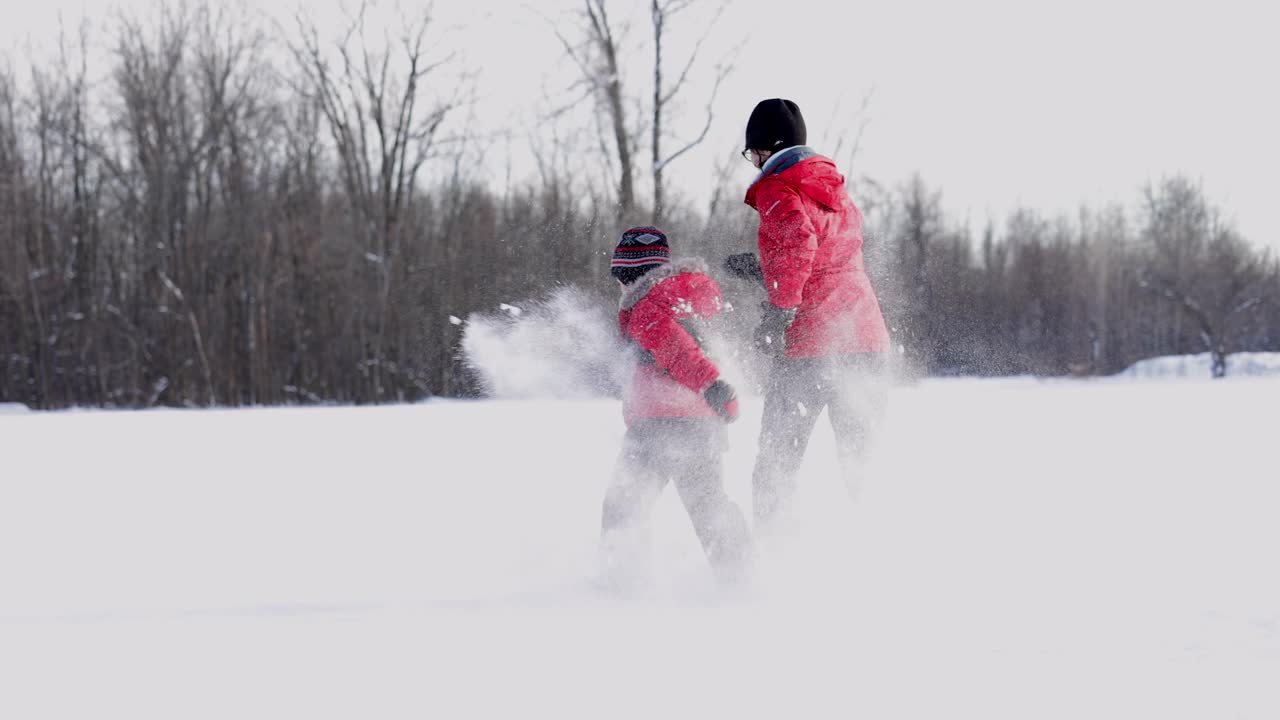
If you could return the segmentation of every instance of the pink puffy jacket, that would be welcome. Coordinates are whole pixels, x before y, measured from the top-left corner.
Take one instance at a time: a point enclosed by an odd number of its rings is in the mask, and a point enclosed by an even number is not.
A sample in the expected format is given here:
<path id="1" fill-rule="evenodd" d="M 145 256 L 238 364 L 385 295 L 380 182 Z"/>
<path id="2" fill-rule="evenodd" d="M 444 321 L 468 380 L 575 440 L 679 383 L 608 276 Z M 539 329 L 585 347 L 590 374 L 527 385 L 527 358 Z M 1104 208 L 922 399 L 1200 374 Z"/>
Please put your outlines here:
<path id="1" fill-rule="evenodd" d="M 891 344 L 881 310 L 863 263 L 862 215 L 846 192 L 844 180 L 832 161 L 801 145 L 784 151 L 767 163 L 761 176 L 749 189 L 744 201 L 760 213 L 759 255 L 770 302 L 781 309 L 797 308 L 796 317 L 786 333 L 785 354 L 789 357 L 812 357 L 846 353 L 887 352 Z"/>

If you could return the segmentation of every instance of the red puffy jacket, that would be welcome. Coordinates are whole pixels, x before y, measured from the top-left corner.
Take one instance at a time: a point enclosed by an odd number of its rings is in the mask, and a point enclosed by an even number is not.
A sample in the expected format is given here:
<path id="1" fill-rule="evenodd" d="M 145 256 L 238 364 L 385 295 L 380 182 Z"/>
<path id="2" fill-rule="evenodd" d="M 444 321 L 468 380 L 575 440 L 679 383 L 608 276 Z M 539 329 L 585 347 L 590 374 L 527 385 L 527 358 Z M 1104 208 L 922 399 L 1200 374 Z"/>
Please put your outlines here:
<path id="1" fill-rule="evenodd" d="M 705 355 L 698 339 L 686 326 L 717 315 L 723 306 L 720 287 L 707 274 L 706 264 L 697 258 L 687 258 L 653 269 L 624 289 L 619 312 L 619 328 L 623 336 L 639 345 L 644 352 L 623 401 L 624 418 L 629 426 L 637 418 L 674 417 L 717 417 L 703 397 L 702 392 L 719 377 L 719 368 Z"/>
<path id="2" fill-rule="evenodd" d="M 767 163 L 761 176 L 749 189 L 744 201 L 760 213 L 759 255 L 770 302 L 780 308 L 798 310 L 785 338 L 785 354 L 789 357 L 812 357 L 846 353 L 884 352 L 890 350 L 890 341 L 881 310 L 863 263 L 862 215 L 846 192 L 844 180 L 832 161 L 803 146 L 787 149 Z"/>

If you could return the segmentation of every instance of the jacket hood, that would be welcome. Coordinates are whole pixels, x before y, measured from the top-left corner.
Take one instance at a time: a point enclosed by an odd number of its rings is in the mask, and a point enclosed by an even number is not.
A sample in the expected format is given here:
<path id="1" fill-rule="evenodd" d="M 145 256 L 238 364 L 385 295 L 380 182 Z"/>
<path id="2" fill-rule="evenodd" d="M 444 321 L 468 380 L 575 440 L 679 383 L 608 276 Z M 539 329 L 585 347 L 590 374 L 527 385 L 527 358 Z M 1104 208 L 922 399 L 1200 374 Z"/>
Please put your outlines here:
<path id="1" fill-rule="evenodd" d="M 705 261 L 697 257 L 686 257 L 658 267 L 648 272 L 624 288 L 620 302 L 620 309 L 627 310 L 631 308 L 661 281 L 684 272 L 693 272 L 705 274 L 709 274 L 709 269 Z"/>
<path id="2" fill-rule="evenodd" d="M 760 175 L 748 190 L 745 202 L 755 208 L 756 191 L 761 183 L 767 180 L 781 182 L 793 188 L 829 210 L 834 210 L 842 206 L 847 197 L 844 178 L 838 171 L 833 161 L 805 146 L 798 146 L 781 152 L 766 163 Z"/>

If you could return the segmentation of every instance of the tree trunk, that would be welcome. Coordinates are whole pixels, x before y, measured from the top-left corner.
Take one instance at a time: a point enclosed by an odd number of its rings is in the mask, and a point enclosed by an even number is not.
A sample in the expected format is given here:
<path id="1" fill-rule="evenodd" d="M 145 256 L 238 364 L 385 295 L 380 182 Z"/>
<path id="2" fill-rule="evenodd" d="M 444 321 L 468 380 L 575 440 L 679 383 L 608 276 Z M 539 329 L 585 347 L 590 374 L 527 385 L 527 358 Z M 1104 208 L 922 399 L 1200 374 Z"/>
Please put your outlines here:
<path id="1" fill-rule="evenodd" d="M 664 220 L 665 204 L 663 176 L 663 167 L 661 148 L 663 110 L 662 89 L 662 44 L 665 15 L 657 0 L 653 0 L 651 9 L 654 29 L 654 74 L 652 123 L 653 199 L 653 208 L 654 224 L 661 227 Z"/>

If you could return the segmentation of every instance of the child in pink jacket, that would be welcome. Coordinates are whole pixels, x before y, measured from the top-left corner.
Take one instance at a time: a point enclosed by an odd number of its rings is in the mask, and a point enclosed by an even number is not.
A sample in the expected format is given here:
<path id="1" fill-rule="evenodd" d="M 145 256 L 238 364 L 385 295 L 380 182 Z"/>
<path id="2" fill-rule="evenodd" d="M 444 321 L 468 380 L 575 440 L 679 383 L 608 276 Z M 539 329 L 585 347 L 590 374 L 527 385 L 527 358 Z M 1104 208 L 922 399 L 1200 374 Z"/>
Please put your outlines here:
<path id="1" fill-rule="evenodd" d="M 733 388 L 720 377 L 720 370 L 704 349 L 700 324 L 722 311 L 721 291 L 701 260 L 692 258 L 671 262 L 666 234 L 654 227 L 635 227 L 624 232 L 612 258 L 611 273 L 622 286 L 618 329 L 639 356 L 636 371 L 624 393 L 623 410 L 627 428 L 614 476 L 603 503 L 602 528 L 606 573 L 616 582 L 627 585 L 648 561 L 648 517 L 652 505 L 669 481 L 674 484 L 711 565 L 720 579 L 729 583 L 743 579 L 751 545 L 747 524 L 737 505 L 725 493 L 721 476 L 721 458 L 728 441 L 725 425 L 738 417 L 738 402 Z"/>

